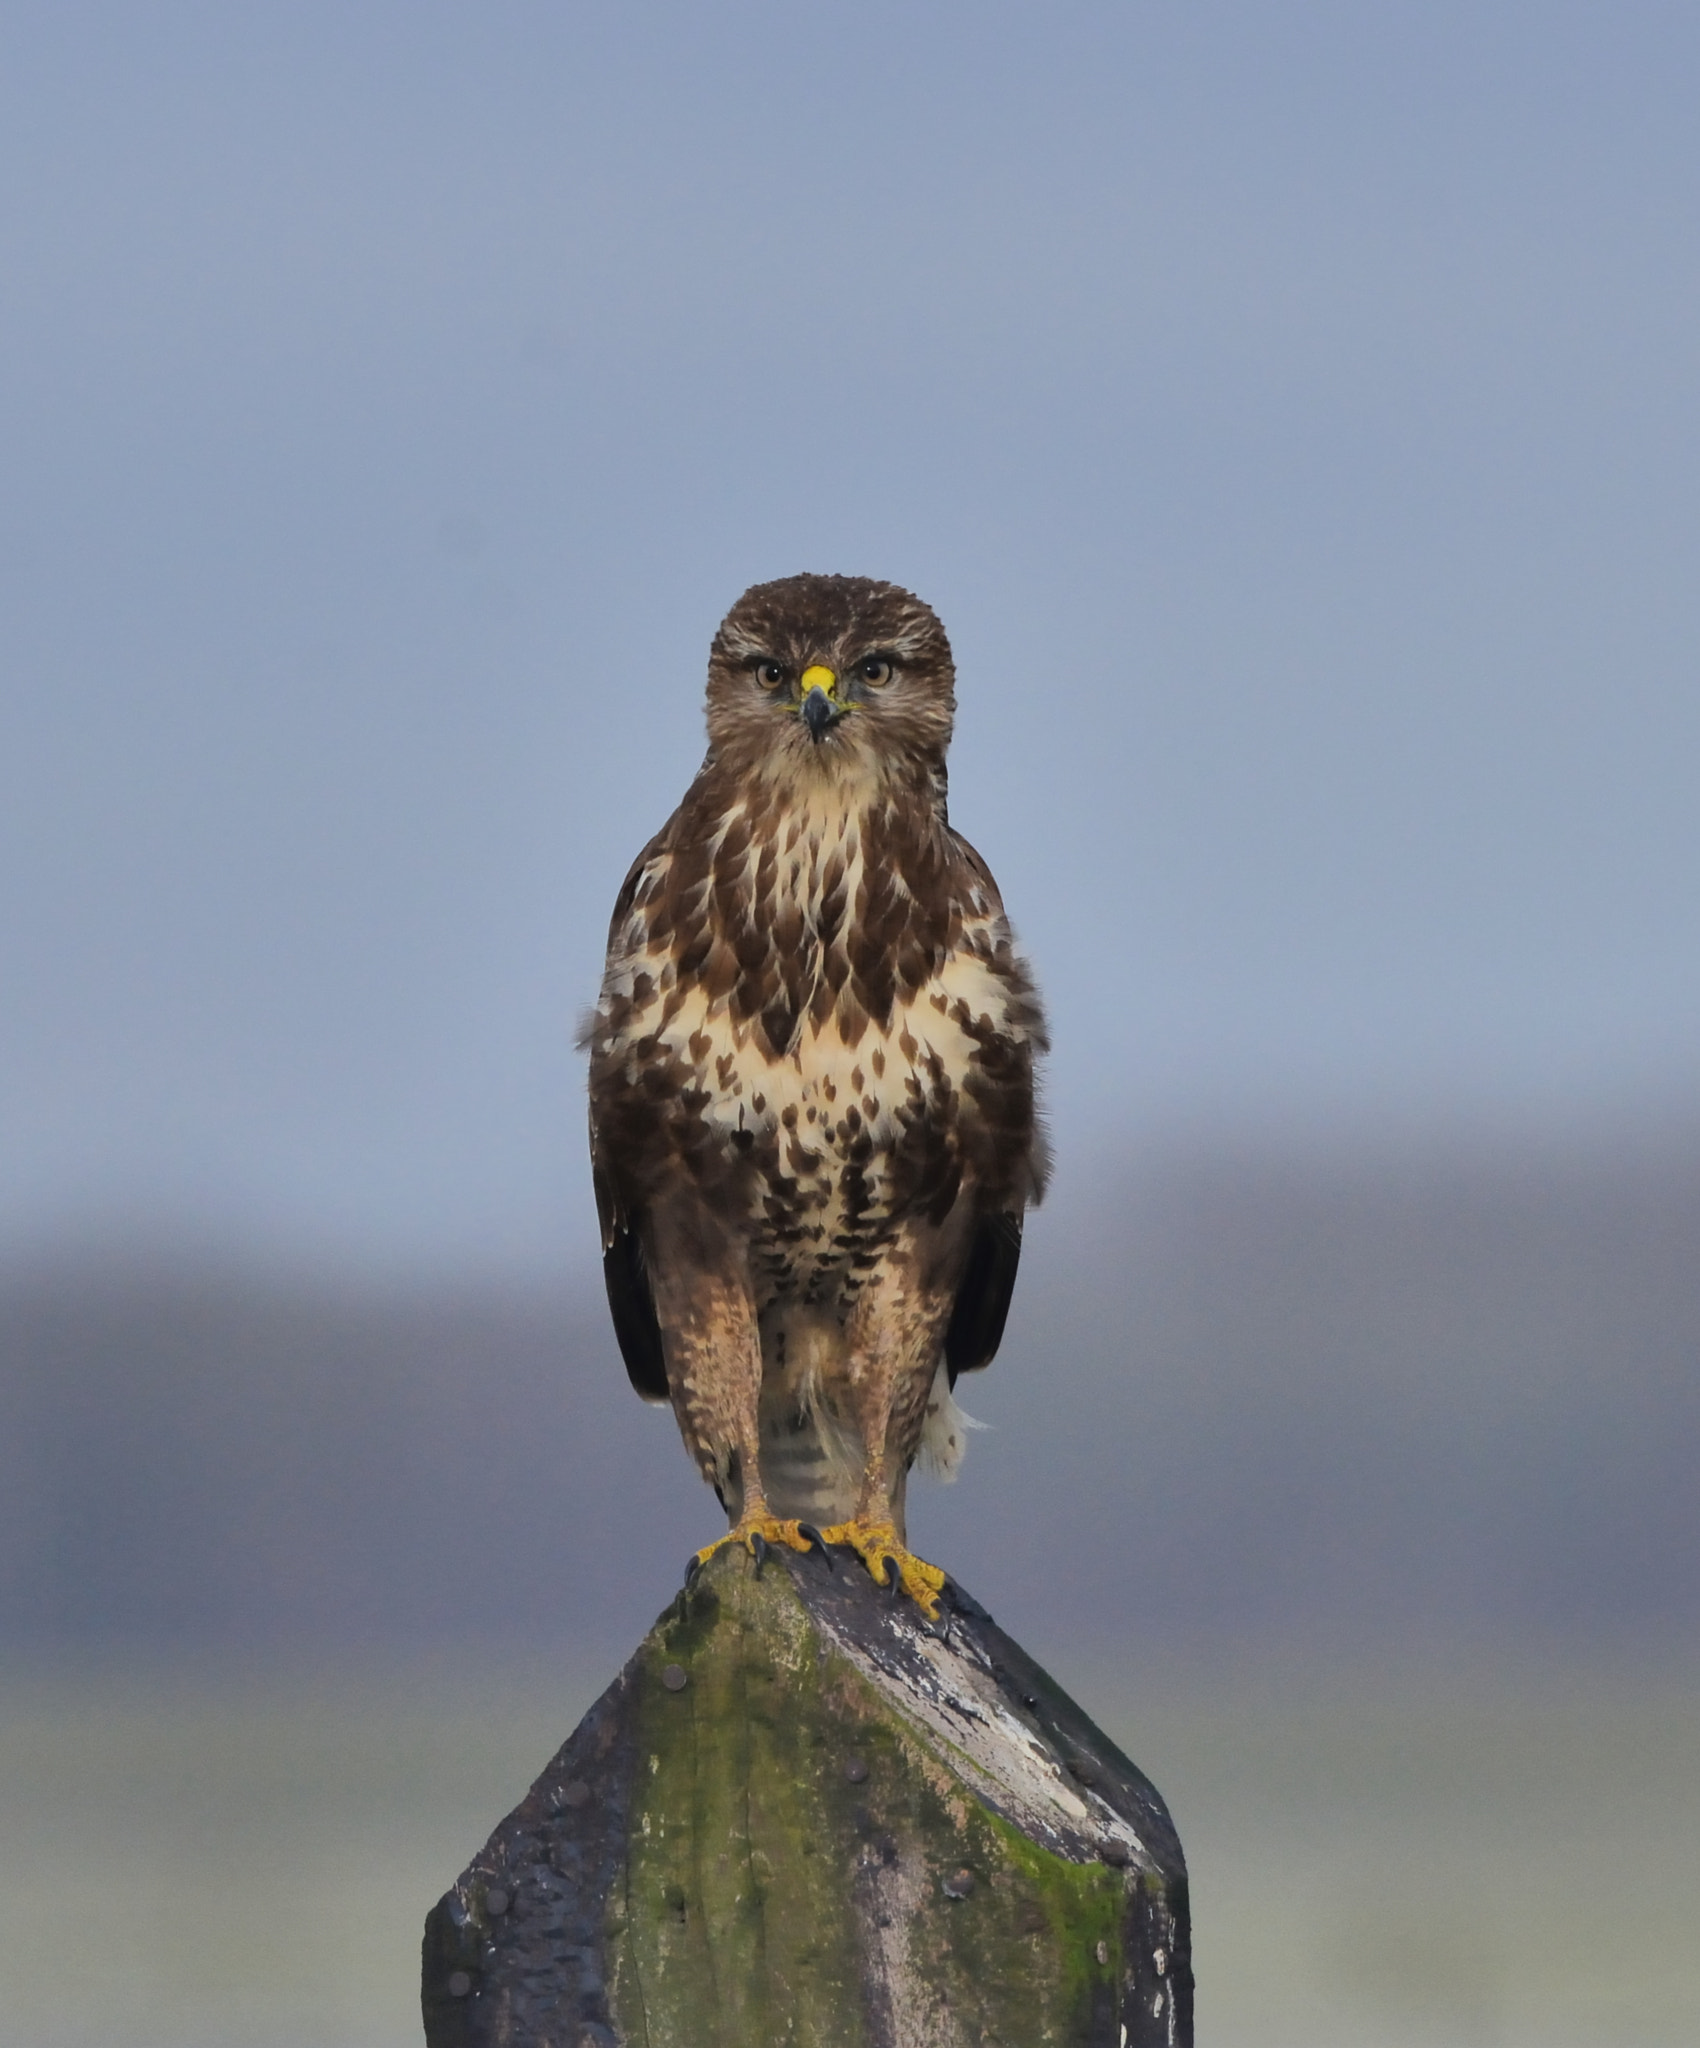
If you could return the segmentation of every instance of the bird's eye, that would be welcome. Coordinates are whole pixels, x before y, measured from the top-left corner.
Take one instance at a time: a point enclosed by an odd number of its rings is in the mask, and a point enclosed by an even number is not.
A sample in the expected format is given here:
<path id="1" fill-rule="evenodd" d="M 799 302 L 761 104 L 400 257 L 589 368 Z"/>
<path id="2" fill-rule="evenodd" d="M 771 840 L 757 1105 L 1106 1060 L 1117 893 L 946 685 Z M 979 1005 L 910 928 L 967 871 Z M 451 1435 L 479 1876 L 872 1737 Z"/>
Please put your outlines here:
<path id="1" fill-rule="evenodd" d="M 786 680 L 787 672 L 783 664 L 771 660 L 757 663 L 755 671 L 758 680 L 764 689 L 771 690 L 780 686 Z"/>
<path id="2" fill-rule="evenodd" d="M 892 664 L 887 660 L 876 657 L 870 657 L 859 663 L 857 672 L 860 679 L 870 685 L 881 686 L 889 682 L 892 672 Z"/>

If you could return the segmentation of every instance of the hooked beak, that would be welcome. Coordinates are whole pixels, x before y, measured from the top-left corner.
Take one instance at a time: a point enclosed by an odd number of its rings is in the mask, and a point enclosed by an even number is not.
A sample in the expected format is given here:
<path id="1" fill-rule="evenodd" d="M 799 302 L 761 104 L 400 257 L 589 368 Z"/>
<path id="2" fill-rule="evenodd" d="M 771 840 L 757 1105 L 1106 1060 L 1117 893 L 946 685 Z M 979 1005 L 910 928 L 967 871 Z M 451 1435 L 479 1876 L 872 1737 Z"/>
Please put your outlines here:
<path id="1" fill-rule="evenodd" d="M 805 669 L 798 683 L 801 695 L 800 714 L 813 740 L 817 745 L 828 730 L 847 714 L 848 707 L 836 700 L 837 677 L 829 668 L 816 664 Z"/>

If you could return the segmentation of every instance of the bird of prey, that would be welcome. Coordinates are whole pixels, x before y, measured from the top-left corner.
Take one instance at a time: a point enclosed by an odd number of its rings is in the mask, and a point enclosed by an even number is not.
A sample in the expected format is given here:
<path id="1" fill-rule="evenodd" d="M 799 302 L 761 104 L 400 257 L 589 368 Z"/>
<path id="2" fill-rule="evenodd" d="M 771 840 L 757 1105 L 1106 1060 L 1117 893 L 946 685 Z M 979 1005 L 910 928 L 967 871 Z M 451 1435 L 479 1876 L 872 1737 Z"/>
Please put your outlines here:
<path id="1" fill-rule="evenodd" d="M 615 903 L 600 1001 L 589 1023 L 591 1151 L 609 1305 L 629 1376 L 640 1395 L 671 1402 L 687 1446 L 733 1522 L 724 1543 L 851 1546 L 882 1585 L 889 1570 L 931 1616 L 945 1575 L 906 1550 L 906 1475 L 917 1459 L 952 1476 L 966 1423 L 950 1392 L 959 1373 L 984 1367 L 998 1350 L 1017 1269 L 1025 1207 L 1042 1193 L 1047 1159 L 1035 1107 L 1035 1063 L 1047 1046 L 1041 1005 L 985 862 L 947 822 L 946 757 L 955 708 L 953 657 L 938 617 L 907 590 L 866 578 L 804 574 L 750 588 L 732 608 L 711 643 L 707 689 L 708 755 L 674 815 L 636 858 Z"/>

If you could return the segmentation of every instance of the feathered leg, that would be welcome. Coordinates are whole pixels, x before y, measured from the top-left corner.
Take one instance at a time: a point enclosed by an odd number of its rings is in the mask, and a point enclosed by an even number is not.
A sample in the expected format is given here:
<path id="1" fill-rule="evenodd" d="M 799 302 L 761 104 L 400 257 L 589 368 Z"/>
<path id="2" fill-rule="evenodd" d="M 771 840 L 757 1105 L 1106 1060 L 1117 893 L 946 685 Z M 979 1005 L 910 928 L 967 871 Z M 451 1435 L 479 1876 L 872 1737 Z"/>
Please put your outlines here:
<path id="1" fill-rule="evenodd" d="M 740 1542 L 757 1557 L 764 1542 L 807 1552 L 814 1544 L 799 1522 L 771 1515 L 761 1477 L 758 1406 L 763 1365 L 756 1316 L 748 1288 L 684 1259 L 656 1259 L 651 1269 L 669 1276 L 657 1286 L 657 1305 L 662 1330 L 671 1402 L 684 1440 L 707 1481 L 716 1488 L 734 1525 L 727 1535 L 697 1551 L 692 1563 L 698 1566 L 730 1542 Z"/>
<path id="2" fill-rule="evenodd" d="M 917 1447 L 951 1302 L 931 1300 L 912 1277 L 912 1268 L 893 1262 L 884 1284 L 869 1289 L 858 1301 L 846 1328 L 848 1355 L 843 1401 L 864 1445 L 864 1468 L 853 1520 L 822 1531 L 822 1540 L 854 1547 L 879 1585 L 888 1584 L 886 1565 L 894 1567 L 900 1587 L 934 1620 L 945 1572 L 909 1553 L 893 1493 L 896 1478 L 905 1473 Z"/>

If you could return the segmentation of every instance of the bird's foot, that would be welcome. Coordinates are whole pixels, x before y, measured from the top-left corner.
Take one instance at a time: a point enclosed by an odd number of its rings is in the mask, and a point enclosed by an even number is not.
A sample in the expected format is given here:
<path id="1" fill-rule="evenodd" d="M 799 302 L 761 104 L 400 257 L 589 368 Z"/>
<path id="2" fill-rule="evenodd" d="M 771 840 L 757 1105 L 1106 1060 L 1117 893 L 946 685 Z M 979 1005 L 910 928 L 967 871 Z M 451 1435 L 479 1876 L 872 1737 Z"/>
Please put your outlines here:
<path id="1" fill-rule="evenodd" d="M 732 1544 L 741 1543 L 756 1561 L 758 1572 L 770 1547 L 779 1546 L 806 1553 L 824 1539 L 809 1524 L 761 1513 L 742 1518 L 727 1534 L 694 1553 L 687 1569 L 687 1583 L 715 1555 Z"/>
<path id="2" fill-rule="evenodd" d="M 947 1581 L 944 1571 L 912 1554 L 898 1541 L 894 1525 L 890 1521 L 874 1523 L 854 1520 L 819 1531 L 824 1544 L 843 1544 L 855 1550 L 878 1586 L 890 1585 L 887 1566 L 895 1568 L 897 1586 L 912 1599 L 930 1621 L 939 1620 L 939 1596 Z"/>

